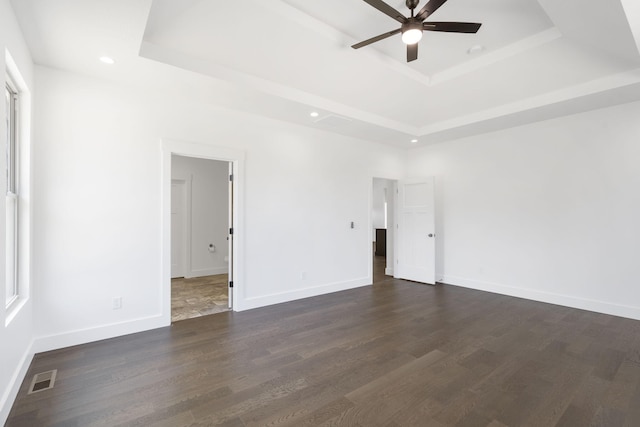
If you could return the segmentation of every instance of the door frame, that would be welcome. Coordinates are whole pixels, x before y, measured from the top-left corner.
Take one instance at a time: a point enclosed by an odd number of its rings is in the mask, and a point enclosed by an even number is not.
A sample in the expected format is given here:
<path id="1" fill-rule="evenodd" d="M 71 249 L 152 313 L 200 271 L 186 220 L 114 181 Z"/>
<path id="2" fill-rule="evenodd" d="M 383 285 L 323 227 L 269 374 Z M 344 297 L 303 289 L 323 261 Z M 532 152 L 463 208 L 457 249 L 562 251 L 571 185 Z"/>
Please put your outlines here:
<path id="1" fill-rule="evenodd" d="M 234 226 L 234 236 L 231 262 L 229 267 L 233 272 L 234 285 L 231 297 L 234 302 L 233 311 L 242 311 L 244 301 L 244 222 L 243 207 L 244 183 L 244 167 L 245 155 L 244 151 L 223 147 L 171 139 L 161 139 L 162 158 L 161 203 L 161 296 L 161 313 L 163 324 L 167 326 L 171 324 L 171 205 L 172 155 L 176 155 L 229 162 L 233 164 L 234 176 L 233 184 L 234 188 L 232 200 L 233 212 L 232 219 Z"/>

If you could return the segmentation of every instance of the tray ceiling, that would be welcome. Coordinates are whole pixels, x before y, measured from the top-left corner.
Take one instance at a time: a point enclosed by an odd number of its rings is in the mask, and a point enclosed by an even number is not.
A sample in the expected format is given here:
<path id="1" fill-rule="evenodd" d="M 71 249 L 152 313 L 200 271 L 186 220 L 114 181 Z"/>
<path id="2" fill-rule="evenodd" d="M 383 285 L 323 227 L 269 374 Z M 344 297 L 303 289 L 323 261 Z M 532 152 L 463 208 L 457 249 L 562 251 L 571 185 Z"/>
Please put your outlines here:
<path id="1" fill-rule="evenodd" d="M 109 45 L 113 55 L 129 58 L 116 78 L 124 79 L 150 72 L 158 77 L 171 72 L 156 63 L 168 64 L 209 79 L 220 95 L 211 100 L 220 105 L 374 141 L 409 147 L 412 138 L 428 143 L 548 118 L 549 114 L 567 114 L 640 98 L 640 60 L 636 38 L 640 32 L 640 12 L 631 0 L 611 0 L 603 10 L 601 2 L 586 0 L 449 0 L 429 20 L 483 22 L 477 35 L 427 32 L 419 45 L 419 60 L 406 64 L 405 48 L 398 35 L 359 50 L 350 49 L 352 44 L 398 27 L 396 22 L 360 0 L 324 0 L 318 3 L 305 0 L 248 0 L 242 3 L 198 0 L 161 0 L 132 2 L 124 0 L 12 0 L 37 63 L 103 76 L 105 72 L 88 63 L 95 58 L 96 44 Z M 403 13 L 408 12 L 403 1 L 388 2 Z M 336 120 L 321 120 L 327 116 L 340 118 L 338 127 L 329 125 Z M 311 121 L 307 113 L 314 110 L 322 115 Z M 473 46 L 482 46 L 479 53 L 468 54 Z"/>

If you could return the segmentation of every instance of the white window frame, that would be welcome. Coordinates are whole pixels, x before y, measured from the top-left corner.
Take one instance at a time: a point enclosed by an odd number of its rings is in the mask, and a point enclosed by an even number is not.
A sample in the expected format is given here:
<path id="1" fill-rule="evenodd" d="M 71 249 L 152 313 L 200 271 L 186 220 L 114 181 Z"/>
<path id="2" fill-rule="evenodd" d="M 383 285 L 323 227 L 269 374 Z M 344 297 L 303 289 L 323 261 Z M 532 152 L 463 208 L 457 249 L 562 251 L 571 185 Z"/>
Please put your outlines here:
<path id="1" fill-rule="evenodd" d="M 0 305 L 0 318 L 4 313 L 4 326 L 8 327 L 23 312 L 22 308 L 27 306 L 30 300 L 31 254 L 31 153 L 31 93 L 28 85 L 9 51 L 5 49 L 5 84 L 9 84 L 13 93 L 17 94 L 17 103 L 15 103 L 15 118 L 14 125 L 15 145 L 13 146 L 15 157 L 13 181 L 9 183 L 12 187 L 5 200 L 5 205 L 10 209 L 5 209 L 9 214 L 15 213 L 14 219 L 10 221 L 15 228 L 9 229 L 15 231 L 15 240 L 10 236 L 6 236 L 2 244 L 9 249 L 9 260 L 5 251 L 1 261 L 8 262 L 8 266 L 13 266 L 12 271 L 14 275 L 11 281 L 17 288 L 3 289 L 5 296 L 5 306 Z M 7 184 L 5 175 L 6 135 L 0 135 L 1 146 L 0 151 L 5 151 L 0 156 L 0 170 L 0 188 Z M 8 301 L 6 295 L 15 289 L 18 295 L 12 295 Z M 11 244 L 7 246 L 6 237 L 10 238 Z M 5 217 L 4 223 L 0 227 L 6 227 L 7 222 Z M 10 287 L 3 276 L 4 285 Z"/>
<path id="2" fill-rule="evenodd" d="M 19 169 L 20 164 L 18 132 L 19 126 L 19 92 L 11 77 L 7 76 L 5 87 L 5 98 L 7 103 L 6 120 L 7 132 L 6 151 L 6 258 L 5 305 L 8 309 L 17 302 L 20 296 L 19 274 Z M 6 99 L 7 93 L 10 99 Z"/>

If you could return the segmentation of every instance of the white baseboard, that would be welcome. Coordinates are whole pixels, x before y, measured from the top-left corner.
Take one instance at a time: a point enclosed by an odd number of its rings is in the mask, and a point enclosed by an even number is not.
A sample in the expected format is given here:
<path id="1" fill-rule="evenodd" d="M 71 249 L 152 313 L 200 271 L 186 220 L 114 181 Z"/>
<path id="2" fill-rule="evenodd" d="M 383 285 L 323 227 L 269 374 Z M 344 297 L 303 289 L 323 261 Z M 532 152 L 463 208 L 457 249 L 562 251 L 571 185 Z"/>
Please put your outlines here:
<path id="1" fill-rule="evenodd" d="M 228 272 L 228 265 L 223 267 L 219 267 L 206 269 L 201 269 L 188 271 L 185 275 L 185 278 L 192 278 L 208 276 L 214 275 L 227 274 Z"/>
<path id="2" fill-rule="evenodd" d="M 169 326 L 170 324 L 164 316 L 159 315 L 127 321 L 95 327 L 70 331 L 64 333 L 40 337 L 34 339 L 33 349 L 34 353 L 38 353 L 106 339 L 127 335 L 157 328 Z"/>
<path id="3" fill-rule="evenodd" d="M 0 425 L 4 425 L 8 419 L 11 409 L 20 389 L 35 353 L 33 349 L 34 347 L 34 343 L 33 339 L 20 361 L 19 365 L 15 370 L 10 382 L 4 392 L 0 401 Z"/>
<path id="4" fill-rule="evenodd" d="M 445 284 L 479 290 L 541 302 L 569 307 L 606 314 L 638 320 L 640 320 L 640 307 L 616 304 L 566 295 L 552 293 L 531 289 L 513 287 L 499 284 L 452 276 L 444 275 L 442 281 Z"/>
<path id="5" fill-rule="evenodd" d="M 273 294 L 257 297 L 249 298 L 237 301 L 234 310 L 239 311 L 247 310 L 296 300 L 355 288 L 372 285 L 372 277 L 366 277 L 344 282 L 339 282 L 318 286 L 305 288 L 292 291 Z"/>
<path id="6" fill-rule="evenodd" d="M 389 276 L 393 276 L 394 274 L 394 269 L 389 267 L 386 267 L 385 270 L 385 275 Z"/>

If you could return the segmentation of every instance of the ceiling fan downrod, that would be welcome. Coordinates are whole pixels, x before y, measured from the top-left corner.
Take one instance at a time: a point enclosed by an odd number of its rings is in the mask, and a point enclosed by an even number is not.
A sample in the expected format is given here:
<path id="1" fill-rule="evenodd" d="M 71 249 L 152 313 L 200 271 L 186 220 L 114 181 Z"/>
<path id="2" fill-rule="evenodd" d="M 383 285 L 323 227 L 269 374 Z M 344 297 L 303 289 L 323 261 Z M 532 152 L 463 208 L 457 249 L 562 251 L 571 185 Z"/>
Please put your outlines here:
<path id="1" fill-rule="evenodd" d="M 414 9 L 418 6 L 419 2 L 419 0 L 406 0 L 405 5 L 406 3 L 407 8 L 409 8 L 411 12 L 411 16 L 413 19 L 414 15 Z"/>

